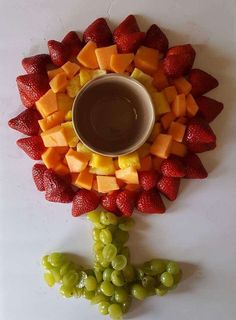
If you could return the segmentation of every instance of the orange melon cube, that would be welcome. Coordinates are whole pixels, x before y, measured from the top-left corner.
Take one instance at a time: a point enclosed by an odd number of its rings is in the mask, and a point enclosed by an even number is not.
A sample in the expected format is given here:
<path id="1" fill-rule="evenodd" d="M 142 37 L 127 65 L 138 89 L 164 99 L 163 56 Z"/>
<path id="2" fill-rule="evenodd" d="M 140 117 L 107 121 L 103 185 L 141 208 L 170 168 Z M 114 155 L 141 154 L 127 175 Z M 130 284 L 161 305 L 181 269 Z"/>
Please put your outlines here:
<path id="1" fill-rule="evenodd" d="M 172 135 L 173 140 L 180 142 L 182 142 L 183 138 L 185 133 L 186 127 L 185 125 L 177 122 L 172 122 L 168 131 L 168 134 Z"/>
<path id="2" fill-rule="evenodd" d="M 179 117 L 176 121 L 183 124 L 186 124 L 188 120 L 187 117 Z"/>
<path id="3" fill-rule="evenodd" d="M 127 184 L 124 189 L 135 192 L 137 192 L 141 190 L 141 186 L 138 184 Z"/>
<path id="4" fill-rule="evenodd" d="M 51 168 L 55 168 L 58 164 L 60 162 L 61 158 L 60 154 L 57 152 L 56 148 L 49 147 L 42 155 L 42 160 L 47 168 L 49 169 Z"/>
<path id="5" fill-rule="evenodd" d="M 96 69 L 99 67 L 95 51 L 97 48 L 96 43 L 92 41 L 89 41 L 82 49 L 77 56 L 77 61 L 78 59 L 79 63 L 83 65 L 84 67 L 92 69 Z"/>
<path id="6" fill-rule="evenodd" d="M 186 95 L 191 91 L 192 87 L 191 83 L 187 81 L 184 77 L 181 77 L 174 80 L 174 85 L 176 88 L 179 94 L 183 93 L 184 94 Z"/>
<path id="7" fill-rule="evenodd" d="M 161 163 L 162 163 L 164 159 L 162 158 L 157 157 L 153 157 L 152 161 L 153 169 L 158 171 L 159 173 L 160 171 Z"/>
<path id="8" fill-rule="evenodd" d="M 68 83 L 68 81 L 66 73 L 58 73 L 49 83 L 49 84 L 53 92 L 56 93 L 65 91 L 65 89 Z"/>
<path id="9" fill-rule="evenodd" d="M 74 176 L 72 176 L 72 184 L 76 186 L 76 187 L 83 188 L 89 190 L 93 189 L 92 188 L 93 183 L 94 175 L 89 172 L 88 168 L 86 168 L 78 174 L 74 174 Z"/>
<path id="10" fill-rule="evenodd" d="M 126 169 L 122 169 L 118 170 L 115 172 L 116 178 L 121 180 L 128 184 L 138 184 L 139 182 L 138 174 L 136 169 L 133 167 L 127 167 Z"/>
<path id="11" fill-rule="evenodd" d="M 112 46 L 98 48 L 95 50 L 95 54 L 98 62 L 99 68 L 102 70 L 111 70 L 111 64 L 110 66 L 111 57 L 113 54 L 117 54 L 117 46 L 115 45 L 110 45 Z"/>
<path id="12" fill-rule="evenodd" d="M 60 162 L 52 169 L 59 175 L 64 176 L 70 173 L 68 166 L 63 163 L 64 162 Z"/>
<path id="13" fill-rule="evenodd" d="M 159 58 L 159 54 L 158 50 L 152 48 L 144 47 L 146 46 L 142 46 L 137 50 L 136 54 L 134 58 L 134 63 L 137 68 L 148 74 L 152 74 L 151 75 L 157 71 L 158 67 Z"/>
<path id="14" fill-rule="evenodd" d="M 134 62 L 132 61 L 130 65 L 127 67 L 126 71 L 127 75 L 131 75 L 135 68 Z"/>
<path id="15" fill-rule="evenodd" d="M 138 171 L 147 171 L 152 169 L 152 159 L 150 155 L 148 156 L 147 156 L 141 159 L 140 162 L 141 167 L 140 168 Z"/>
<path id="16" fill-rule="evenodd" d="M 61 73 L 64 73 L 64 70 L 62 68 L 58 68 L 56 69 L 48 70 L 47 72 L 49 80 L 51 80 L 57 75 Z"/>
<path id="17" fill-rule="evenodd" d="M 175 141 L 173 141 L 171 147 L 170 153 L 178 156 L 183 157 L 187 154 L 187 149 L 186 145 L 185 145 L 182 143 Z"/>
<path id="18" fill-rule="evenodd" d="M 185 96 L 184 94 L 180 94 L 178 95 L 177 95 L 172 105 L 172 111 L 176 117 L 178 117 L 185 116 L 186 112 L 186 103 Z"/>
<path id="19" fill-rule="evenodd" d="M 52 128 L 48 130 L 41 133 L 41 137 L 44 143 L 45 147 L 59 147 L 59 146 L 63 147 L 68 146 L 64 128 L 59 125 L 57 126 Z"/>
<path id="20" fill-rule="evenodd" d="M 67 146 L 65 147 L 54 147 L 54 148 L 58 153 L 59 154 L 63 157 L 64 157 L 67 152 L 68 152 L 70 148 Z"/>
<path id="21" fill-rule="evenodd" d="M 116 73 L 124 73 L 130 65 L 132 62 L 134 58 L 134 54 L 133 53 L 130 53 L 126 54 L 114 54 L 111 56 L 110 65 L 112 71 Z"/>
<path id="22" fill-rule="evenodd" d="M 158 122 L 157 121 L 154 125 L 153 129 L 150 136 L 149 136 L 148 140 L 149 142 L 153 142 L 157 136 L 161 133 L 161 124 Z"/>
<path id="23" fill-rule="evenodd" d="M 160 91 L 169 86 L 168 80 L 162 69 L 161 68 L 159 69 L 154 73 L 153 78 L 153 84 L 156 89 Z"/>
<path id="24" fill-rule="evenodd" d="M 199 108 L 195 100 L 191 94 L 188 94 L 186 97 L 186 103 L 187 115 L 190 117 L 194 117 L 198 111 L 199 109 Z"/>
<path id="25" fill-rule="evenodd" d="M 43 132 L 52 128 L 60 124 L 64 121 L 65 115 L 65 113 L 61 110 L 59 110 L 44 118 L 39 120 L 38 121 L 40 127 Z"/>
<path id="26" fill-rule="evenodd" d="M 65 156 L 69 169 L 71 173 L 77 173 L 82 171 L 87 167 L 88 163 L 88 157 L 85 153 L 81 153 L 73 150 L 74 149 L 69 149 L 69 150 Z"/>
<path id="27" fill-rule="evenodd" d="M 150 154 L 150 145 L 149 143 L 145 143 L 137 150 L 139 157 L 139 159 L 141 159 L 145 157 Z M 139 167 L 140 166 L 137 166 L 137 170 Z"/>
<path id="28" fill-rule="evenodd" d="M 56 96 L 57 101 L 58 109 L 61 110 L 65 112 L 65 114 L 72 109 L 72 107 L 74 99 L 73 99 L 66 94 L 64 93 L 57 93 Z"/>
<path id="29" fill-rule="evenodd" d="M 96 191 L 97 192 L 98 192 L 98 188 L 97 179 L 93 179 L 92 190 Z"/>
<path id="30" fill-rule="evenodd" d="M 119 190 L 119 185 L 118 185 L 115 177 L 111 176 L 97 176 L 97 180 L 98 192 L 105 193 L 116 190 Z"/>
<path id="31" fill-rule="evenodd" d="M 175 99 L 177 95 L 177 92 L 175 86 L 170 86 L 165 88 L 164 87 L 163 91 L 167 100 L 169 104 L 173 104 L 172 103 Z"/>
<path id="32" fill-rule="evenodd" d="M 67 62 L 61 67 L 66 74 L 69 79 L 72 79 L 79 71 L 80 70 L 80 66 L 76 63 L 73 63 L 69 61 Z"/>
<path id="33" fill-rule="evenodd" d="M 58 110 L 57 99 L 56 94 L 50 89 L 35 103 L 37 109 L 42 116 L 43 118 L 57 111 Z"/>
<path id="34" fill-rule="evenodd" d="M 151 154 L 152 154 L 161 158 L 168 158 L 168 157 L 170 153 L 172 141 L 172 136 L 167 134 L 159 134 L 156 138 L 150 149 Z"/>
<path id="35" fill-rule="evenodd" d="M 167 130 L 176 117 L 175 116 L 172 112 L 170 112 L 166 113 L 166 114 L 162 116 L 160 120 L 162 125 L 165 130 Z"/>

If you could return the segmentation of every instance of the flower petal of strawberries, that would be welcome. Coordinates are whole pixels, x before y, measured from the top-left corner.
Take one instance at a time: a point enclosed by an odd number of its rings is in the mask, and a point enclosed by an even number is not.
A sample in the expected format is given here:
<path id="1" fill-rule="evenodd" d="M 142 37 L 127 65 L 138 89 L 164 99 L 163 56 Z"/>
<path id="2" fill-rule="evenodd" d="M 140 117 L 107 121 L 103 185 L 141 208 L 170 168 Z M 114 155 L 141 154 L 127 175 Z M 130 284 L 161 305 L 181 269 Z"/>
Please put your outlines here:
<path id="1" fill-rule="evenodd" d="M 207 178 L 208 174 L 202 163 L 200 159 L 196 154 L 192 153 L 188 153 L 185 157 L 184 160 L 185 164 L 186 172 L 185 178 L 190 179 L 202 179 Z"/>
<path id="2" fill-rule="evenodd" d="M 41 119 L 41 115 L 39 113 L 36 109 L 30 108 L 32 109 L 27 109 L 15 117 L 9 120 L 8 123 L 9 127 L 22 133 L 29 136 L 37 135 L 39 131 L 40 127 L 39 126 L 38 120 Z"/>
<path id="3" fill-rule="evenodd" d="M 136 197 L 136 193 L 128 190 L 122 190 L 118 195 L 116 201 L 117 208 L 118 208 L 123 216 L 131 216 L 135 207 Z"/>
<path id="4" fill-rule="evenodd" d="M 49 40 L 48 43 L 48 48 L 51 59 L 54 65 L 58 66 L 59 67 L 66 63 L 69 59 L 70 55 L 70 48 L 64 43 L 53 40 Z"/>
<path id="5" fill-rule="evenodd" d="M 206 93 L 215 88 L 219 85 L 218 81 L 212 76 L 204 71 L 200 69 L 192 69 L 189 75 L 188 81 L 191 83 L 192 87 L 191 93 L 194 97 L 198 97 L 205 94 Z"/>
<path id="6" fill-rule="evenodd" d="M 116 38 L 116 42 L 118 51 L 120 53 L 135 53 L 140 46 L 143 42 L 145 38 L 145 33 L 143 32 L 136 32 L 134 33 L 122 35 Z"/>
<path id="7" fill-rule="evenodd" d="M 185 176 L 186 172 L 186 170 L 182 161 L 179 157 L 172 155 L 167 159 L 165 159 L 162 161 L 160 169 L 163 175 L 169 177 L 173 177 L 178 178 L 176 177 L 181 177 Z"/>
<path id="8" fill-rule="evenodd" d="M 141 192 L 138 196 L 136 206 L 139 211 L 143 213 L 156 214 L 154 213 L 159 214 L 164 213 L 166 209 L 164 204 L 159 193 L 155 189 L 151 189 L 153 190 L 145 191 Z"/>
<path id="9" fill-rule="evenodd" d="M 122 35 L 124 35 L 132 33 L 139 32 L 140 30 L 135 17 L 134 15 L 129 15 L 120 23 L 114 31 L 113 34 L 114 40 L 115 40 Z"/>
<path id="10" fill-rule="evenodd" d="M 35 73 L 45 73 L 47 65 L 51 63 L 51 60 L 49 55 L 47 54 L 39 54 L 33 56 L 27 57 L 22 60 L 22 65 L 25 70 L 28 74 Z"/>
<path id="11" fill-rule="evenodd" d="M 97 193 L 95 193 L 95 192 L 83 189 L 80 189 L 76 194 L 73 199 L 72 211 L 72 215 L 75 217 L 79 216 L 86 213 L 96 209 L 98 207 L 100 199 Z"/>
<path id="12" fill-rule="evenodd" d="M 157 171 L 153 170 L 148 170 L 150 171 L 143 171 L 139 172 L 139 182 L 142 188 L 146 191 L 147 191 L 155 187 L 158 180 L 160 176 L 160 175 Z"/>
<path id="13" fill-rule="evenodd" d="M 103 208 L 110 212 L 117 213 L 118 211 L 117 204 L 116 206 L 116 201 L 117 197 L 120 192 L 121 191 L 118 190 L 111 192 L 102 196 L 100 201 Z"/>
<path id="14" fill-rule="evenodd" d="M 146 36 L 143 45 L 152 48 L 157 49 L 160 53 L 165 54 L 168 49 L 169 45 L 168 39 L 161 29 L 155 24 L 152 24 L 146 33 Z"/>
<path id="15" fill-rule="evenodd" d="M 47 167 L 43 164 L 37 163 L 33 166 L 32 171 L 32 173 L 33 179 L 37 188 L 39 191 L 43 191 L 45 190 L 44 183 L 44 174 L 47 169 Z"/>
<path id="16" fill-rule="evenodd" d="M 199 108 L 198 114 L 202 117 L 209 123 L 211 122 L 220 114 L 224 107 L 223 103 L 217 101 L 211 98 L 205 96 L 201 96 L 197 98 L 196 97 L 196 102 Z"/>
<path id="17" fill-rule="evenodd" d="M 180 183 L 180 178 L 175 178 L 163 176 L 158 182 L 157 185 L 157 189 L 166 197 L 170 200 L 172 201 L 176 199 L 178 194 Z"/>
<path id="18" fill-rule="evenodd" d="M 84 42 L 92 41 L 96 43 L 97 47 L 102 47 L 111 45 L 113 43 L 113 39 L 111 31 L 105 19 L 103 18 L 98 18 L 91 24 L 87 27 L 83 34 L 83 38 Z"/>
<path id="19" fill-rule="evenodd" d="M 71 31 L 69 32 L 68 32 L 61 42 L 68 47 L 69 51 L 69 56 L 72 57 L 76 57 L 80 51 L 82 49 L 83 45 L 78 35 L 75 31 Z"/>
<path id="20" fill-rule="evenodd" d="M 32 136 L 30 137 L 24 138 L 17 140 L 17 144 L 31 159 L 36 160 L 40 160 L 43 153 L 46 150 L 42 140 L 41 136 Z"/>

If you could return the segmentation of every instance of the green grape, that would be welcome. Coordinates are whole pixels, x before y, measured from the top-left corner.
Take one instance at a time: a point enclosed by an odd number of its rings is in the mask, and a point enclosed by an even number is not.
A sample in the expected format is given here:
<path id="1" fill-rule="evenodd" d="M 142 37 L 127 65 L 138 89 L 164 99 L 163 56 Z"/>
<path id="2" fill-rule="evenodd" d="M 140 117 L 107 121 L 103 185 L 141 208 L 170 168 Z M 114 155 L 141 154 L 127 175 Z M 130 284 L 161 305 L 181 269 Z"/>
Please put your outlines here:
<path id="1" fill-rule="evenodd" d="M 51 254 L 48 257 L 48 262 L 54 267 L 59 267 L 65 262 L 65 258 L 64 254 L 56 252 Z"/>
<path id="2" fill-rule="evenodd" d="M 74 289 L 73 288 L 69 288 L 63 285 L 61 286 L 59 291 L 62 296 L 66 298 L 70 298 L 73 297 L 74 293 Z"/>
<path id="3" fill-rule="evenodd" d="M 114 286 L 111 282 L 107 281 L 103 281 L 100 286 L 100 288 L 103 294 L 107 296 L 111 296 L 113 295 L 115 290 Z"/>
<path id="4" fill-rule="evenodd" d="M 93 224 L 95 228 L 100 229 L 104 229 L 105 227 L 105 225 L 104 225 L 99 222 Z"/>
<path id="5" fill-rule="evenodd" d="M 118 270 L 114 270 L 111 275 L 111 280 L 114 285 L 118 287 L 120 287 L 124 285 L 125 283 L 124 277 L 122 272 Z"/>
<path id="6" fill-rule="evenodd" d="M 147 289 L 150 290 L 154 288 L 156 283 L 155 279 L 153 277 L 149 276 L 144 276 L 142 279 L 142 286 Z"/>
<path id="7" fill-rule="evenodd" d="M 123 247 L 123 244 L 120 242 L 116 240 L 113 240 L 112 243 L 117 249 L 117 252 L 120 252 Z"/>
<path id="8" fill-rule="evenodd" d="M 127 264 L 127 258 L 123 255 L 117 255 L 112 261 L 111 263 L 113 268 L 116 270 L 120 270 L 124 269 Z"/>
<path id="9" fill-rule="evenodd" d="M 116 215 L 110 212 L 102 212 L 100 216 L 100 222 L 104 225 L 116 225 L 118 221 L 118 219 Z"/>
<path id="10" fill-rule="evenodd" d="M 107 228 L 107 229 L 111 231 L 112 234 L 114 234 L 117 229 L 117 225 L 110 225 L 105 227 Z"/>
<path id="11" fill-rule="evenodd" d="M 177 275 L 180 271 L 180 269 L 177 263 L 175 262 L 169 262 L 166 267 L 166 271 L 172 274 L 173 275 Z"/>
<path id="12" fill-rule="evenodd" d="M 141 279 L 145 276 L 144 269 L 143 271 L 142 267 L 137 267 L 136 269 L 137 277 L 139 280 L 143 280 Z"/>
<path id="13" fill-rule="evenodd" d="M 102 267 L 100 263 L 97 261 L 95 261 L 94 264 L 94 270 L 97 272 L 103 272 L 104 271 L 104 267 Z"/>
<path id="14" fill-rule="evenodd" d="M 60 282 L 61 280 L 60 269 L 56 268 L 53 268 L 50 270 L 55 280 L 55 282 Z"/>
<path id="15" fill-rule="evenodd" d="M 99 237 L 101 230 L 96 228 L 93 228 L 92 234 L 93 238 L 94 241 L 98 241 L 100 238 Z"/>
<path id="16" fill-rule="evenodd" d="M 153 276 L 151 275 L 156 275 L 156 271 L 152 269 L 150 260 L 149 262 L 145 262 L 142 267 L 143 270 L 146 275 L 149 275 Z"/>
<path id="17" fill-rule="evenodd" d="M 95 292 L 93 291 L 89 291 L 85 289 L 87 288 L 83 288 L 82 296 L 86 299 L 88 300 L 92 300 L 94 298 L 95 294 Z"/>
<path id="18" fill-rule="evenodd" d="M 97 287 L 97 281 L 95 277 L 91 275 L 89 275 L 85 280 L 84 284 L 87 291 L 95 291 Z"/>
<path id="19" fill-rule="evenodd" d="M 128 231 L 133 227 L 135 223 L 133 219 L 128 217 L 122 217 L 119 224 L 119 229 L 120 229 L 124 231 Z"/>
<path id="20" fill-rule="evenodd" d="M 63 276 L 67 273 L 70 271 L 68 270 L 72 270 L 74 269 L 74 265 L 70 262 L 66 262 L 61 266 L 60 271 L 60 275 Z"/>
<path id="21" fill-rule="evenodd" d="M 44 278 L 45 282 L 49 285 L 48 286 L 52 287 L 53 285 L 54 287 L 55 281 L 54 277 L 51 272 L 48 272 L 44 274 Z"/>
<path id="22" fill-rule="evenodd" d="M 124 248 L 123 246 L 119 252 L 119 254 L 124 255 L 127 259 L 127 261 L 130 261 L 130 252 L 129 248 L 125 246 Z"/>
<path id="23" fill-rule="evenodd" d="M 100 302 L 107 301 L 108 297 L 101 293 L 97 294 L 91 299 L 91 304 L 99 304 Z"/>
<path id="24" fill-rule="evenodd" d="M 98 306 L 99 313 L 103 315 L 107 315 L 108 313 L 108 309 L 110 305 L 109 302 L 103 301 L 99 303 Z"/>
<path id="25" fill-rule="evenodd" d="M 172 287 L 174 283 L 174 279 L 171 273 L 165 272 L 163 272 L 160 277 L 160 280 L 163 285 L 168 288 Z"/>
<path id="26" fill-rule="evenodd" d="M 110 304 L 116 303 L 115 297 L 114 293 L 110 298 L 109 300 Z"/>
<path id="27" fill-rule="evenodd" d="M 100 263 L 102 264 L 100 265 L 104 268 L 106 268 L 110 267 L 110 262 L 103 259 Z"/>
<path id="28" fill-rule="evenodd" d="M 174 280 L 174 284 L 176 284 L 177 285 L 180 281 L 182 277 L 182 271 L 180 270 L 181 271 L 177 274 L 173 275 Z"/>
<path id="29" fill-rule="evenodd" d="M 101 248 L 99 251 L 98 249 L 95 253 L 95 260 L 99 262 L 100 264 L 102 260 L 104 260 L 103 254 L 103 250 Z"/>
<path id="30" fill-rule="evenodd" d="M 147 296 L 147 291 L 142 285 L 138 284 L 134 284 L 131 288 L 131 292 L 133 297 L 139 300 L 144 300 Z"/>
<path id="31" fill-rule="evenodd" d="M 134 281 L 135 280 L 135 276 L 136 276 L 135 270 L 133 266 L 129 264 L 127 264 L 125 268 L 122 271 L 126 282 L 129 283 Z"/>
<path id="32" fill-rule="evenodd" d="M 103 257 L 105 260 L 110 262 L 111 261 L 114 259 L 117 253 L 117 247 L 116 249 L 115 245 L 111 244 L 107 244 L 103 249 L 102 253 Z"/>
<path id="33" fill-rule="evenodd" d="M 115 300 L 117 303 L 121 303 L 125 302 L 128 298 L 129 295 L 128 294 L 127 290 L 123 288 L 117 288 L 115 291 Z"/>
<path id="34" fill-rule="evenodd" d="M 83 289 L 85 285 L 85 281 L 87 277 L 87 273 L 84 271 L 80 271 L 79 275 L 79 279 L 78 282 L 77 287 L 81 289 L 82 287 Z"/>
<path id="35" fill-rule="evenodd" d="M 109 315 L 111 319 L 118 320 L 122 318 L 122 310 L 119 304 L 114 304 L 116 303 L 112 304 L 108 307 L 108 309 Z"/>
<path id="36" fill-rule="evenodd" d="M 106 268 L 103 273 L 103 280 L 106 281 L 111 281 L 111 275 L 113 271 L 114 270 L 110 268 Z"/>
<path id="37" fill-rule="evenodd" d="M 87 214 L 87 219 L 91 221 L 93 224 L 100 223 L 100 212 L 92 211 Z"/>
<path id="38" fill-rule="evenodd" d="M 95 254 L 97 251 L 103 250 L 102 249 L 104 248 L 104 244 L 100 241 L 96 241 L 93 246 L 93 250 Z"/>
<path id="39" fill-rule="evenodd" d="M 81 288 L 75 287 L 74 290 L 74 296 L 78 298 L 80 298 L 81 297 L 83 293 L 83 289 Z"/>
<path id="40" fill-rule="evenodd" d="M 76 285 L 79 279 L 79 275 L 76 271 L 72 270 L 71 270 L 63 276 L 62 281 L 64 286 L 66 287 L 70 287 L 70 288 Z"/>
<path id="41" fill-rule="evenodd" d="M 152 271 L 156 274 L 160 274 L 164 272 L 166 269 L 166 265 L 165 261 L 158 259 L 152 259 L 150 262 L 150 267 Z"/>
<path id="42" fill-rule="evenodd" d="M 112 235 L 111 231 L 107 229 L 102 229 L 104 230 L 101 230 L 99 237 L 101 242 L 106 245 L 112 242 Z"/>
<path id="43" fill-rule="evenodd" d="M 130 308 L 132 301 L 131 297 L 127 297 L 129 298 L 124 302 L 120 304 L 121 306 L 122 311 L 123 313 L 127 313 Z"/>
<path id="44" fill-rule="evenodd" d="M 94 272 L 97 282 L 100 283 L 103 279 L 103 273 L 99 270 L 95 270 L 95 269 L 94 267 Z"/>
<path id="45" fill-rule="evenodd" d="M 168 290 L 167 288 L 163 286 L 159 286 L 159 287 L 155 289 L 156 295 L 161 296 L 165 296 L 163 295 L 167 294 Z"/>
<path id="46" fill-rule="evenodd" d="M 114 240 L 118 242 L 119 243 L 123 244 L 127 242 L 129 238 L 129 236 L 128 232 L 121 230 L 118 229 L 114 234 Z"/>
<path id="47" fill-rule="evenodd" d="M 50 264 L 48 260 L 49 256 L 47 255 L 43 257 L 41 262 L 44 269 L 47 270 L 51 270 L 52 269 L 52 265 Z"/>
<path id="48" fill-rule="evenodd" d="M 92 269 L 85 269 L 87 270 L 83 270 L 86 272 L 87 276 L 94 276 L 94 270 Z"/>

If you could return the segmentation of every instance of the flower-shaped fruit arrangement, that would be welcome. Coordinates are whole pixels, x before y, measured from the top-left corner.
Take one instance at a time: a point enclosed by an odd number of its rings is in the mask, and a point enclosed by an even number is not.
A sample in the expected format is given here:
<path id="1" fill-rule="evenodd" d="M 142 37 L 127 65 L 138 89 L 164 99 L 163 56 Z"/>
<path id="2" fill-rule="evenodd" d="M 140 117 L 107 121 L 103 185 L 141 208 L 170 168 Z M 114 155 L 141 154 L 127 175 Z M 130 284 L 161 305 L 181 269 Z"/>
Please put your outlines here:
<path id="1" fill-rule="evenodd" d="M 83 33 L 83 41 L 80 40 L 76 32 L 70 31 L 61 42 L 53 40 L 48 41 L 49 54 L 41 54 L 22 59 L 22 64 L 27 74 L 18 76 L 16 80 L 22 103 L 27 109 L 9 121 L 9 126 L 28 136 L 17 141 L 17 145 L 31 158 L 42 162 L 34 164 L 32 172 L 36 187 L 41 191 L 45 191 L 45 197 L 47 201 L 66 203 L 72 202 L 72 215 L 77 216 L 95 209 L 100 203 L 107 211 L 130 217 L 135 207 L 142 213 L 165 213 L 165 207 L 160 194 L 172 201 L 177 197 L 181 178 L 194 179 L 207 177 L 207 172 L 197 154 L 216 148 L 216 136 L 209 125 L 223 109 L 223 104 L 203 95 L 218 86 L 218 80 L 201 69 L 192 69 L 196 53 L 190 44 L 180 45 L 169 48 L 168 39 L 155 23 L 146 32 L 141 32 L 134 16 L 130 14 L 112 33 L 105 19 L 101 18 L 94 21 Z M 133 153 L 115 158 L 103 156 L 92 152 L 78 140 L 72 125 L 72 105 L 74 99 L 82 87 L 89 81 L 108 72 L 122 73 L 134 78 L 143 84 L 151 95 L 155 108 L 156 122 L 148 141 L 139 149 Z"/>

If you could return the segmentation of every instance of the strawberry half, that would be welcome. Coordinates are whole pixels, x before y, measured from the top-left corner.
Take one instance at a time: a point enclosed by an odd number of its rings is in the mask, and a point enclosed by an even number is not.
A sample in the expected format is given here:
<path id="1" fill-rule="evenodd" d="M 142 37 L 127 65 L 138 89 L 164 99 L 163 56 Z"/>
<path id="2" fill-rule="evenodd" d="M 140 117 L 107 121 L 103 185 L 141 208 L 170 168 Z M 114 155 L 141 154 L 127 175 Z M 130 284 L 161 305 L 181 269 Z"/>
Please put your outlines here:
<path id="1" fill-rule="evenodd" d="M 131 216 L 135 207 L 136 197 L 136 193 L 133 192 L 128 190 L 122 190 L 118 195 L 116 201 L 117 208 L 118 208 L 123 216 Z"/>
<path id="2" fill-rule="evenodd" d="M 22 65 L 25 70 L 28 74 L 35 73 L 46 73 L 46 69 L 47 65 L 51 63 L 51 60 L 49 55 L 47 54 L 40 54 L 28 57 L 27 57 L 22 60 Z"/>
<path id="3" fill-rule="evenodd" d="M 113 43 L 113 39 L 111 31 L 105 19 L 103 18 L 98 18 L 91 24 L 87 27 L 83 34 L 83 38 L 84 42 L 92 41 L 96 43 L 97 47 L 102 47 L 111 45 Z"/>
<path id="4" fill-rule="evenodd" d="M 48 48 L 51 59 L 54 65 L 58 66 L 59 67 L 66 63 L 69 59 L 70 55 L 70 48 L 65 44 L 64 43 L 53 40 L 49 40 L 48 43 Z"/>
<path id="5" fill-rule="evenodd" d="M 72 57 L 76 57 L 80 51 L 82 49 L 83 45 L 78 35 L 75 31 L 70 31 L 70 32 L 66 34 L 66 35 L 61 42 L 68 47 L 69 52 L 69 56 Z"/>
<path id="6" fill-rule="evenodd" d="M 189 75 L 188 81 L 191 83 L 192 87 L 191 93 L 194 97 L 198 97 L 205 94 L 206 93 L 215 88 L 219 85 L 218 81 L 214 77 L 202 70 L 198 69 L 192 69 Z"/>
<path id="7" fill-rule="evenodd" d="M 22 133 L 29 136 L 37 135 L 40 129 L 38 121 L 41 117 L 39 113 L 36 109 L 30 108 L 32 109 L 26 109 L 26 110 L 22 112 L 14 118 L 10 119 L 8 122 L 9 127 Z"/>
<path id="8" fill-rule="evenodd" d="M 44 183 L 44 174 L 47 169 L 47 168 L 44 164 L 40 164 L 38 163 L 34 165 L 32 169 L 32 173 L 33 179 L 37 188 L 39 191 L 43 191 L 45 190 Z"/>
<path id="9" fill-rule="evenodd" d="M 21 75 L 16 78 L 16 80 L 21 99 L 24 106 L 28 108 L 32 107 L 39 98 L 46 93 L 49 88 L 49 84 L 47 75 L 39 73 L 35 73 L 31 74 Z"/>
<path id="10" fill-rule="evenodd" d="M 199 108 L 198 114 L 202 117 L 209 123 L 211 122 L 220 114 L 224 107 L 223 103 L 217 101 L 211 98 L 203 96 L 196 98 L 196 102 Z"/>
<path id="11" fill-rule="evenodd" d="M 155 187 L 159 177 L 159 173 L 158 172 L 153 170 L 148 170 L 150 171 L 143 171 L 139 172 L 139 182 L 142 188 L 146 191 L 147 191 Z"/>
<path id="12" fill-rule="evenodd" d="M 100 198 L 99 197 L 95 192 L 83 189 L 80 189 L 76 194 L 73 199 L 72 211 L 72 215 L 75 217 L 79 216 L 83 214 L 91 211 L 96 209 L 98 207 Z"/>
<path id="13" fill-rule="evenodd" d="M 17 140 L 17 144 L 31 159 L 36 160 L 40 160 L 43 153 L 46 150 L 41 137 L 39 136 L 32 136 L 30 137 L 24 138 Z"/>
<path id="14" fill-rule="evenodd" d="M 165 54 L 168 49 L 169 45 L 168 39 L 161 29 L 155 24 L 152 24 L 146 33 L 146 35 L 143 45 L 152 48 L 157 49 L 160 53 Z"/>
<path id="15" fill-rule="evenodd" d="M 100 202 L 103 208 L 110 212 L 117 213 L 118 209 L 116 204 L 116 200 L 118 195 L 120 191 L 118 190 L 111 192 L 102 196 Z"/>
<path id="16" fill-rule="evenodd" d="M 153 190 L 145 191 L 141 192 L 138 197 L 137 201 L 136 206 L 139 211 L 143 213 L 147 213 L 156 214 L 154 213 L 160 214 L 165 212 L 165 206 L 163 202 L 159 193 L 155 189 L 151 189 Z"/>
<path id="17" fill-rule="evenodd" d="M 208 177 L 208 174 L 200 159 L 196 154 L 192 153 L 188 153 L 185 157 L 184 159 L 186 171 L 185 179 L 203 179 Z"/>
<path id="18" fill-rule="evenodd" d="M 45 195 L 45 199 L 51 202 L 67 203 L 71 202 L 74 196 L 74 192 L 72 189 L 70 184 L 69 184 L 62 178 L 58 175 L 51 169 L 47 169 L 44 173 L 43 180 L 44 178 Z"/>
<path id="19" fill-rule="evenodd" d="M 126 35 L 121 35 L 118 37 L 116 39 L 117 48 L 119 53 L 135 53 L 140 46 L 143 42 L 145 38 L 145 33 L 143 32 L 134 32 L 136 33 L 124 34 Z"/>
<path id="20" fill-rule="evenodd" d="M 214 149 L 216 146 L 216 137 L 213 131 L 209 125 L 205 120 L 198 117 L 189 120 L 186 130 L 184 138 L 184 142 L 190 151 L 194 152 L 195 153 L 199 153 Z"/>
<path id="21" fill-rule="evenodd" d="M 157 189 L 170 200 L 172 201 L 176 199 L 177 197 L 180 184 L 180 178 L 175 178 L 163 176 L 158 182 L 157 185 Z"/>
<path id="22" fill-rule="evenodd" d="M 181 177 L 185 176 L 186 172 L 184 165 L 182 161 L 179 157 L 172 155 L 167 159 L 165 159 L 162 161 L 160 169 L 163 175 L 169 177 L 175 177 L 173 178 Z"/>
<path id="23" fill-rule="evenodd" d="M 127 34 L 139 32 L 140 30 L 135 17 L 134 15 L 130 15 L 126 17 L 114 31 L 113 34 L 114 39 L 116 42 L 116 39 L 122 35 L 126 35 Z"/>
<path id="24" fill-rule="evenodd" d="M 196 51 L 194 49 L 191 44 L 183 44 L 185 45 L 180 45 L 169 48 L 166 55 L 167 57 L 172 55 L 176 55 L 189 54 L 192 58 L 194 62 L 194 60 L 196 55 Z"/>

